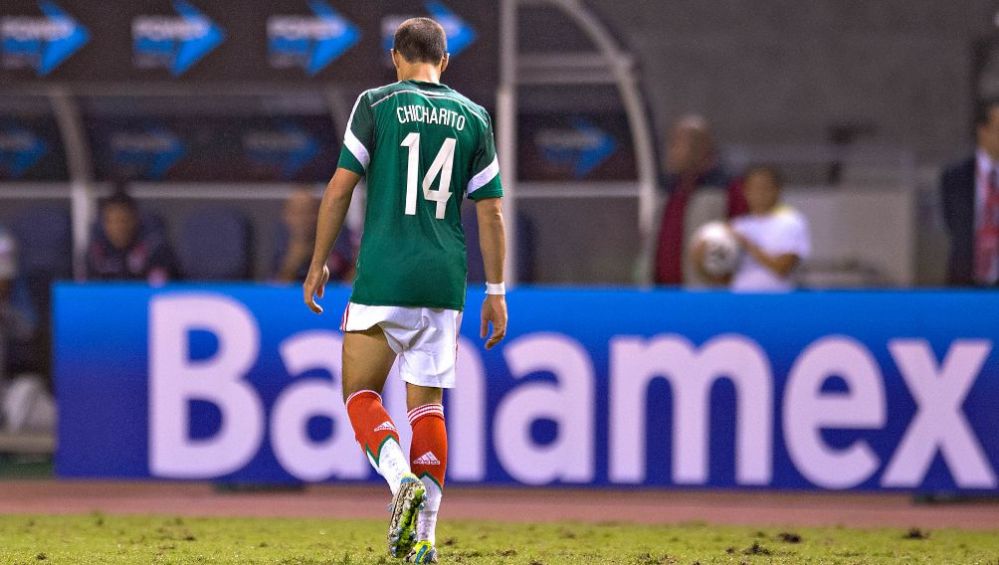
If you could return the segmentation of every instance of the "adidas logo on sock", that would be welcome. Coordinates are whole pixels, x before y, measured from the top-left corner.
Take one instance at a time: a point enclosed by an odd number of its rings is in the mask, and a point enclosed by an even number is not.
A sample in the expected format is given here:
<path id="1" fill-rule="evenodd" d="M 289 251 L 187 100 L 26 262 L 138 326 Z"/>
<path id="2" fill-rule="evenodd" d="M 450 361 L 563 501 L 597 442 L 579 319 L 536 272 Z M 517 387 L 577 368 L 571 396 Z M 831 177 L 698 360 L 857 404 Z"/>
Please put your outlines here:
<path id="1" fill-rule="evenodd" d="M 385 421 L 377 426 L 373 431 L 375 432 L 386 431 L 390 431 L 397 432 L 396 428 L 391 421 Z"/>
<path id="2" fill-rule="evenodd" d="M 416 465 L 426 465 L 431 466 L 440 465 L 440 461 L 438 459 L 432 451 L 428 451 L 412 462 Z"/>

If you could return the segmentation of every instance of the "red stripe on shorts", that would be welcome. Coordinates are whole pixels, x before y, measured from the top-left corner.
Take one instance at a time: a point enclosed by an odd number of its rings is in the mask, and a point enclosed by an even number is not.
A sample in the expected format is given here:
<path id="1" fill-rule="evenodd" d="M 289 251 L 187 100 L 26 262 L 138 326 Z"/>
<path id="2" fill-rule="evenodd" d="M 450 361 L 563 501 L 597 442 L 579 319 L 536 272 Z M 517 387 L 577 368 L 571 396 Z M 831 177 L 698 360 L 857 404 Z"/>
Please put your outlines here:
<path id="1" fill-rule="evenodd" d="M 342 331 L 346 331 L 346 327 L 349 317 L 349 309 L 350 303 L 348 302 L 343 315 L 340 330 Z"/>

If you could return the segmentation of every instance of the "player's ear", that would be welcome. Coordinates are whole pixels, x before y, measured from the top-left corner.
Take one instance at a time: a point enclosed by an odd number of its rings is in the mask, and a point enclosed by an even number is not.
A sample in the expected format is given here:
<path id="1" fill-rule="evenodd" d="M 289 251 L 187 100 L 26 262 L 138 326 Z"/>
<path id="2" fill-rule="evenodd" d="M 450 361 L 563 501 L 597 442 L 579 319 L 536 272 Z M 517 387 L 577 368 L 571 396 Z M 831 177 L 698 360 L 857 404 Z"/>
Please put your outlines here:
<path id="1" fill-rule="evenodd" d="M 440 73 L 443 74 L 447 67 L 449 62 L 449 53 L 445 53 L 444 56 L 441 61 L 440 66 Z"/>
<path id="2" fill-rule="evenodd" d="M 393 48 L 390 51 L 392 61 L 395 68 L 398 69 L 400 65 L 398 58 L 400 56 L 398 52 Z"/>

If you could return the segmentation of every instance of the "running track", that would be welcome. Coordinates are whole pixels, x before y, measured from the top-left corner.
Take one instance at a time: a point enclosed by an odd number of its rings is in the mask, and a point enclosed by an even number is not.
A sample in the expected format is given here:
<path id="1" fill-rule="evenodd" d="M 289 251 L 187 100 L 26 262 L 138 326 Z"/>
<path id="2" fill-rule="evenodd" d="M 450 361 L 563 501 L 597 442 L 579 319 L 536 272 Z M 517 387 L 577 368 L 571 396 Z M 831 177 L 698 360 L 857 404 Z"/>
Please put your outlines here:
<path id="1" fill-rule="evenodd" d="M 985 529 L 999 529 L 999 501 L 925 505 L 913 504 L 911 497 L 901 495 L 708 492 L 647 490 L 601 491 L 573 489 L 450 487 L 447 491 L 441 513 L 442 520 L 481 519 L 504 521 L 539 521 L 572 520 L 590 522 L 679 523 L 697 521 L 709 523 L 769 526 L 844 525 L 854 527 L 899 527 Z M 388 489 L 369 485 L 312 486 L 300 491 L 244 493 L 219 493 L 209 484 L 28 480 L 0 481 L 0 514 L 78 514 L 98 511 L 108 514 L 147 514 L 189 516 L 367 518 L 384 519 Z"/>

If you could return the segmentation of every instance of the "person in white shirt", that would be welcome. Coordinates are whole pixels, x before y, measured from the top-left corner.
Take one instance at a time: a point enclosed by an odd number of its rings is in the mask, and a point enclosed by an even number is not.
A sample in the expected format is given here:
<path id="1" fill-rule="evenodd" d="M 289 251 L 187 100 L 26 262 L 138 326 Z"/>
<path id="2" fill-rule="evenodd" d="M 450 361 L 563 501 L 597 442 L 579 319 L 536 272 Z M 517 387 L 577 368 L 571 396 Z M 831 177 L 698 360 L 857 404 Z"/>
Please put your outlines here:
<path id="1" fill-rule="evenodd" d="M 749 168 L 744 177 L 744 190 L 750 213 L 735 219 L 730 223 L 733 234 L 744 251 L 729 285 L 733 291 L 752 292 L 786 292 L 796 288 L 795 269 L 810 256 L 811 244 L 807 220 L 800 212 L 780 202 L 783 179 L 781 172 L 774 166 L 762 165 Z"/>

